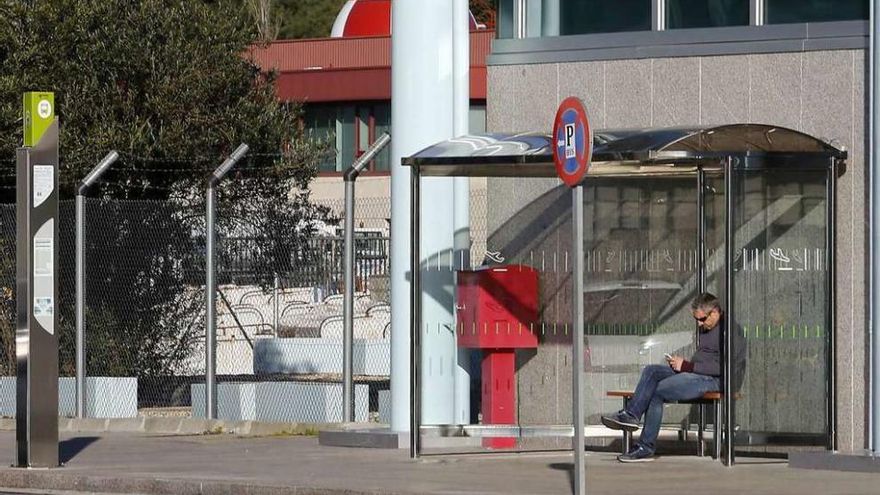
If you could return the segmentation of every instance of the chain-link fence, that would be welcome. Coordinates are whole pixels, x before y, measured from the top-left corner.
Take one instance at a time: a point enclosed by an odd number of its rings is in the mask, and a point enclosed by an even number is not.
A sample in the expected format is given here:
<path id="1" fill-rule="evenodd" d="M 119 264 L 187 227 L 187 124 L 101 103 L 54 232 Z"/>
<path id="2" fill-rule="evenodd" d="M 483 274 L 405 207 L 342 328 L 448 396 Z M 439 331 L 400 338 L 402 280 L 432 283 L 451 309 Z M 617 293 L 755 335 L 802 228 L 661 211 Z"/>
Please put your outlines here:
<path id="1" fill-rule="evenodd" d="M 86 297 L 87 415 L 93 417 L 128 417 L 138 415 L 205 416 L 205 252 L 204 205 L 172 200 L 87 200 L 86 205 Z M 217 348 L 218 416 L 222 419 L 333 422 L 342 421 L 343 240 L 340 229 L 331 223 L 306 237 L 291 228 L 288 235 L 241 234 L 220 210 L 217 243 Z M 356 209 L 354 332 L 355 415 L 358 421 L 390 421 L 390 385 L 389 199 L 359 200 Z M 75 414 L 75 224 L 73 200 L 60 202 L 59 408 L 63 416 Z M 15 205 L 0 205 L 0 394 L 0 415 L 15 415 Z M 475 264 L 479 264 L 485 250 L 485 190 L 472 194 L 472 232 Z M 341 204 L 329 203 L 330 219 Z"/>

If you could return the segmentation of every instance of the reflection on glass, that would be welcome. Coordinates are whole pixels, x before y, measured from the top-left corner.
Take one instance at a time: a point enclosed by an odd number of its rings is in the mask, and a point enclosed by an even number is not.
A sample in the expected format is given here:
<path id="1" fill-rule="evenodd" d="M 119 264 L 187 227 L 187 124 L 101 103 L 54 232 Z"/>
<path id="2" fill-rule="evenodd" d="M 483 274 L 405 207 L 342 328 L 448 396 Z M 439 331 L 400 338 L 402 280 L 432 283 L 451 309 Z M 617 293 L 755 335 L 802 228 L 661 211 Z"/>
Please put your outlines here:
<path id="1" fill-rule="evenodd" d="M 744 25 L 749 25 L 749 0 L 667 0 L 667 25 L 668 29 L 687 28 L 712 27 Z"/>
<path id="2" fill-rule="evenodd" d="M 826 432 L 827 368 L 828 337 L 827 318 L 828 299 L 827 288 L 825 172 L 800 171 L 795 174 L 791 172 L 751 172 L 738 174 L 735 198 L 735 318 L 744 331 L 748 347 L 748 361 L 740 397 L 736 402 L 736 422 L 744 432 L 763 432 L 822 435 Z"/>
<path id="3" fill-rule="evenodd" d="M 588 424 L 599 424 L 599 415 L 621 408 L 620 399 L 606 397 L 606 392 L 612 390 L 634 390 L 643 366 L 664 363 L 664 353 L 691 356 L 695 328 L 690 311 L 690 303 L 700 286 L 697 250 L 697 197 L 696 178 L 691 179 L 595 180 L 585 186 L 585 326 L 588 356 L 586 381 L 588 389 L 586 397 Z M 664 421 L 677 422 L 687 410 L 684 406 L 668 410 Z"/>
<path id="4" fill-rule="evenodd" d="M 619 0 L 615 1 L 601 0 L 560 0 L 560 34 L 564 35 L 651 30 L 651 0 Z"/>
<path id="5" fill-rule="evenodd" d="M 514 0 L 497 0 L 496 34 L 499 39 L 508 39 L 513 37 L 514 31 L 514 23 L 513 19 L 514 13 Z"/>
<path id="6" fill-rule="evenodd" d="M 868 0 L 766 0 L 766 23 L 772 24 L 833 21 L 868 19 L 869 5 Z"/>

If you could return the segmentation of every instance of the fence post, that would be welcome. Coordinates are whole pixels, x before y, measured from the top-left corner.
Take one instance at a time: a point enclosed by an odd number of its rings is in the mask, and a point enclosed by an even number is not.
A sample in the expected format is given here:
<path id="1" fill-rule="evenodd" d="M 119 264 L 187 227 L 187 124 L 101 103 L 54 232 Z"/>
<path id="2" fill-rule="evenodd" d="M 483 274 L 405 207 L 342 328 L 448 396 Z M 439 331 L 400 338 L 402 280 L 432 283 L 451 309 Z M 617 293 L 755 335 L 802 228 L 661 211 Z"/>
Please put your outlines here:
<path id="1" fill-rule="evenodd" d="M 273 329 L 274 337 L 277 338 L 279 329 L 279 294 L 280 282 L 278 273 L 274 271 L 273 294 Z"/>
<path id="2" fill-rule="evenodd" d="M 246 144 L 241 144 L 212 174 L 208 181 L 206 196 L 206 297 L 207 301 L 206 314 L 206 356 L 205 413 L 206 419 L 217 419 L 216 389 L 216 300 L 215 259 L 215 187 L 235 164 L 246 154 L 249 148 Z"/>
<path id="3" fill-rule="evenodd" d="M 75 199 L 75 212 L 76 238 L 75 242 L 76 300 L 76 411 L 77 418 L 84 418 L 86 414 L 86 352 L 84 316 L 86 291 L 85 280 L 86 261 L 85 254 L 86 231 L 85 226 L 85 195 L 87 191 L 98 179 L 119 157 L 117 151 L 111 151 L 87 174 L 78 187 Z"/>
<path id="4" fill-rule="evenodd" d="M 343 422 L 354 422 L 354 415 L 353 372 L 352 368 L 354 280 L 355 259 L 354 246 L 354 231 L 355 181 L 360 173 L 375 156 L 389 143 L 391 138 L 388 133 L 383 133 L 364 154 L 359 157 L 344 173 L 345 195 L 344 234 L 344 293 L 343 316 L 344 327 L 343 336 Z"/>

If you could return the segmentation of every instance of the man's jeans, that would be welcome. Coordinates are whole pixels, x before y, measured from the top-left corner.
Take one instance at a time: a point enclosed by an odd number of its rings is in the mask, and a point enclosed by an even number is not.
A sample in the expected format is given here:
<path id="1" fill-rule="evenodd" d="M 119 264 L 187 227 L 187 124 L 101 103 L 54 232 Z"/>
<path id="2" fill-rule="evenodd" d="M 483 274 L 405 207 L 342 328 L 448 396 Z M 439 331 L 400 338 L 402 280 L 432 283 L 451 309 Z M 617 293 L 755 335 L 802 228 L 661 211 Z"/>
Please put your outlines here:
<path id="1" fill-rule="evenodd" d="M 691 400 L 699 398 L 706 392 L 720 390 L 720 383 L 718 378 L 694 373 L 676 373 L 669 365 L 649 365 L 642 372 L 640 380 L 632 398 L 628 403 L 626 408 L 627 412 L 637 419 L 645 414 L 643 429 L 640 436 L 639 445 L 651 452 L 655 452 L 655 446 L 662 420 L 664 402 L 670 402 L 684 400 Z"/>

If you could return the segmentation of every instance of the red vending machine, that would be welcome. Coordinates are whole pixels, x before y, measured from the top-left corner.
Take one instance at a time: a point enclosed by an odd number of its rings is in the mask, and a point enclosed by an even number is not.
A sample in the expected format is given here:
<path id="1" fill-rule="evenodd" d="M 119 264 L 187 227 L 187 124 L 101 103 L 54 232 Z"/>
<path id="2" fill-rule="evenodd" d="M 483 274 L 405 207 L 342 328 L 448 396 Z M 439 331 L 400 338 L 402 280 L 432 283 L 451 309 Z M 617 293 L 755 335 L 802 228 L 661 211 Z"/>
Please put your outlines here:
<path id="1" fill-rule="evenodd" d="M 515 349 L 537 348 L 538 304 L 538 272 L 529 266 L 521 265 L 503 265 L 472 271 L 459 271 L 457 281 L 457 323 L 458 343 L 460 347 L 479 349 L 483 351 L 482 363 L 481 404 L 482 419 L 484 424 L 516 424 L 516 394 Z M 490 448 L 511 448 L 516 446 L 516 439 L 511 437 L 496 437 L 483 439 L 483 446 Z"/>

